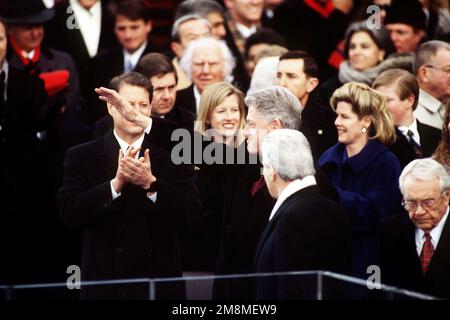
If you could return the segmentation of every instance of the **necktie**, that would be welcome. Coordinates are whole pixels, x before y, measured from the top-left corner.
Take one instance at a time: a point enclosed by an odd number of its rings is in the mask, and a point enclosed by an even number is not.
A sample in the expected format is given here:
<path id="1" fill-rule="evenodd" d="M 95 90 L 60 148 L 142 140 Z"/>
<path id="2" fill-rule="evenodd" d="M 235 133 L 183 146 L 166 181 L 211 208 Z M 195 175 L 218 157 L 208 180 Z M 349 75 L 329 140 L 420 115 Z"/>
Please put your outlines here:
<path id="1" fill-rule="evenodd" d="M 264 176 L 260 176 L 260 178 L 256 181 L 253 183 L 251 192 L 251 196 L 254 197 L 259 190 L 263 187 L 265 183 L 264 178 Z"/>
<path id="2" fill-rule="evenodd" d="M 125 73 L 127 73 L 133 71 L 133 67 L 132 63 L 130 59 L 126 59 L 125 66 L 124 74 Z"/>
<path id="3" fill-rule="evenodd" d="M 415 141 L 413 137 L 414 137 L 414 133 L 410 130 L 408 130 L 407 135 L 409 139 L 409 142 L 413 148 L 416 156 L 418 157 L 416 158 L 422 158 L 422 151 L 420 145 Z"/>
<path id="4" fill-rule="evenodd" d="M 423 245 L 422 250 L 420 256 L 420 260 L 423 274 L 425 275 L 428 270 L 432 257 L 434 253 L 434 249 L 433 245 L 431 241 L 431 236 L 429 233 L 425 233 L 424 237 L 426 239 Z"/>

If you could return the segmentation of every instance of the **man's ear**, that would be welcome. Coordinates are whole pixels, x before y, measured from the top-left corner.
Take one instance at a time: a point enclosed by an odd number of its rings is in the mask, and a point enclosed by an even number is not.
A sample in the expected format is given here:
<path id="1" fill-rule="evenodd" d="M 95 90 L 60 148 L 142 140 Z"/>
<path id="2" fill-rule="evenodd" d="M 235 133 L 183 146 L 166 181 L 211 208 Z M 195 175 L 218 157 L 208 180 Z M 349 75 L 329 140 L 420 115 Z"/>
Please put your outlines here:
<path id="1" fill-rule="evenodd" d="M 406 99 L 408 103 L 408 104 L 411 108 L 411 110 L 413 105 L 415 101 L 415 99 L 416 99 L 414 95 L 411 95 L 406 98 Z"/>
<path id="2" fill-rule="evenodd" d="M 275 169 L 272 165 L 269 165 L 268 168 L 268 177 L 270 181 L 275 181 L 277 174 L 276 170 Z"/>
<path id="3" fill-rule="evenodd" d="M 115 108 L 111 105 L 113 104 L 107 103 L 107 105 L 108 113 L 112 116 L 114 112 L 113 109 Z"/>
<path id="4" fill-rule="evenodd" d="M 182 59 L 181 58 L 183 54 L 183 49 L 181 43 L 172 41 L 174 42 L 171 42 L 171 48 L 173 52 L 174 52 L 178 59 Z"/>
<path id="5" fill-rule="evenodd" d="M 146 23 L 146 27 L 147 33 L 150 33 L 152 30 L 153 24 L 151 20 L 148 20 Z"/>
<path id="6" fill-rule="evenodd" d="M 274 118 L 270 124 L 270 131 L 273 131 L 275 129 L 279 129 L 283 128 L 283 125 L 281 121 L 280 120 L 276 118 L 275 120 Z"/>
<path id="7" fill-rule="evenodd" d="M 417 72 L 418 77 L 421 82 L 428 82 L 428 72 L 426 67 L 424 66 L 426 65 L 421 65 L 423 66 L 420 66 Z"/>
<path id="8" fill-rule="evenodd" d="M 308 93 L 310 93 L 318 86 L 319 82 L 318 78 L 312 77 L 307 80 L 306 91 Z"/>

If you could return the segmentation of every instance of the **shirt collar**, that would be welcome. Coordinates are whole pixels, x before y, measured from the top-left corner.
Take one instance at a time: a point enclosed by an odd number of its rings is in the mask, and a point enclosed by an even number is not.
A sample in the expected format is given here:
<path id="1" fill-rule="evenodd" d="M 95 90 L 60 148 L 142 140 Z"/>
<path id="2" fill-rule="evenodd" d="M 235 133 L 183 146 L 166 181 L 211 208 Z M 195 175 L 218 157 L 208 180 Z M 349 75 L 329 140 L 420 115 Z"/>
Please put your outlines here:
<path id="1" fill-rule="evenodd" d="M 133 67 L 133 68 L 136 66 L 147 45 L 147 41 L 143 43 L 135 52 L 131 54 L 129 53 L 124 49 L 123 50 L 125 63 L 130 60 Z"/>
<path id="2" fill-rule="evenodd" d="M 29 52 L 24 51 L 26 50 L 21 50 L 22 55 L 26 58 L 32 60 L 35 54 L 35 50 L 34 49 Z"/>
<path id="3" fill-rule="evenodd" d="M 96 14 L 101 13 L 101 1 L 97 1 L 90 9 L 87 9 L 80 4 L 79 1 L 75 0 L 70 0 L 70 4 L 72 7 L 73 11 L 78 13 L 83 12 L 88 14 L 91 16 L 95 16 Z"/>
<path id="4" fill-rule="evenodd" d="M 240 23 L 236 22 L 236 28 L 239 32 L 244 38 L 247 38 L 258 30 L 256 25 L 253 25 L 249 28 L 246 26 Z"/>
<path id="5" fill-rule="evenodd" d="M 125 153 L 130 145 L 118 136 L 115 130 L 113 130 L 113 133 L 120 146 L 121 150 L 122 148 L 123 153 Z M 144 139 L 145 133 L 142 133 L 142 134 L 138 139 L 134 141 L 131 145 L 135 149 L 140 148 L 142 145 Z"/>
<path id="6" fill-rule="evenodd" d="M 9 65 L 6 59 L 5 59 L 0 69 L 0 71 L 1 71 L 5 72 L 4 85 L 4 99 L 6 102 L 7 98 L 7 89 L 8 81 L 9 69 Z"/>
<path id="7" fill-rule="evenodd" d="M 200 102 L 201 98 L 201 95 L 196 86 L 194 84 L 193 89 L 196 105 L 196 110 L 198 114 Z"/>
<path id="8" fill-rule="evenodd" d="M 269 218 L 269 222 L 273 218 L 275 214 L 286 199 L 290 197 L 293 194 L 300 190 L 313 185 L 316 185 L 316 180 L 314 176 L 315 175 L 310 175 L 308 176 L 307 176 L 302 179 L 297 179 L 289 183 L 285 189 L 281 192 L 273 208 Z"/>
<path id="9" fill-rule="evenodd" d="M 433 247 L 436 249 L 444 227 L 449 214 L 450 208 L 450 207 L 448 207 L 446 212 L 439 222 L 430 232 L 430 233 L 432 240 Z M 424 237 L 425 233 L 422 229 L 418 228 L 416 228 L 415 238 L 416 240 L 416 244 L 420 244 L 424 241 Z"/>
<path id="10" fill-rule="evenodd" d="M 425 91 L 421 89 L 420 88 L 419 99 L 419 104 L 433 113 L 439 112 L 438 111 L 441 106 L 441 102 L 437 99 Z"/>
<path id="11" fill-rule="evenodd" d="M 414 139 L 420 146 L 420 136 L 418 131 L 417 122 L 416 118 L 414 118 L 413 122 L 409 127 L 405 126 L 399 126 L 398 128 L 405 137 L 407 137 L 407 139 L 409 139 L 407 133 L 409 130 L 413 132 L 414 134 Z"/>

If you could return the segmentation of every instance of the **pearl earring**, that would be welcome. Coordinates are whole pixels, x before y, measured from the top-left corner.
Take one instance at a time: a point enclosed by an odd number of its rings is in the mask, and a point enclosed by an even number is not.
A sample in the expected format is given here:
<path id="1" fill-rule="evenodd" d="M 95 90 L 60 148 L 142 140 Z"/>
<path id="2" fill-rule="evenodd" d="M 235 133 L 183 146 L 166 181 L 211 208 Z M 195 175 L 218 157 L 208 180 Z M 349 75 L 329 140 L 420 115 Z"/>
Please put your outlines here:
<path id="1" fill-rule="evenodd" d="M 366 133 L 367 129 L 366 127 L 362 127 L 361 131 L 363 132 L 361 133 Z"/>

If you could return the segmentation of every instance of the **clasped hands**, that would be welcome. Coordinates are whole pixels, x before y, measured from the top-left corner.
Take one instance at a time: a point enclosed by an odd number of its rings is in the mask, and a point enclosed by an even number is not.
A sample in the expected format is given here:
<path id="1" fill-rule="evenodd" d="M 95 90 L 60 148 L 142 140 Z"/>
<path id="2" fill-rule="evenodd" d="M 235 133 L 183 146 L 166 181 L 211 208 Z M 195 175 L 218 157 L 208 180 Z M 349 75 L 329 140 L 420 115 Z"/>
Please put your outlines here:
<path id="1" fill-rule="evenodd" d="M 120 193 L 124 185 L 128 183 L 131 183 L 140 187 L 145 190 L 149 189 L 152 183 L 156 182 L 156 177 L 152 173 L 149 153 L 149 149 L 145 149 L 144 156 L 138 159 L 134 159 L 140 150 L 140 148 L 134 148 L 131 145 L 125 153 L 120 149 L 119 151 L 118 164 L 116 175 L 112 182 L 113 187 L 116 192 Z"/>

